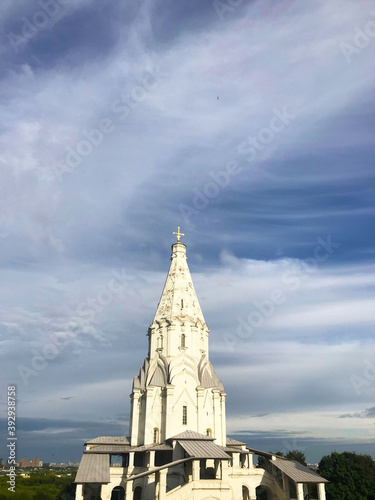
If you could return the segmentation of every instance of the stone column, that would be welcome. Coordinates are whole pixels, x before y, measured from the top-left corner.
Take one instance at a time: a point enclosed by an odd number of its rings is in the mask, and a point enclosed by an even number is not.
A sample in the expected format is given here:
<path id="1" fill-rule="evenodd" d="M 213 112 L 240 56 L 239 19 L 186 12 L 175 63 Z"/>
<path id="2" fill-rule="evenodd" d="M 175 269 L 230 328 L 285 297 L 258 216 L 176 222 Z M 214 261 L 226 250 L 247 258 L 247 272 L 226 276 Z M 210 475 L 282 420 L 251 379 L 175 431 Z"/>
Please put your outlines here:
<path id="1" fill-rule="evenodd" d="M 223 482 L 227 482 L 229 478 L 229 460 L 221 460 L 221 465 L 220 463 L 221 471 L 221 478 Z"/>
<path id="2" fill-rule="evenodd" d="M 282 473 L 283 483 L 283 489 L 285 498 L 290 498 L 289 478 L 285 473 L 284 473 Z"/>
<path id="3" fill-rule="evenodd" d="M 198 460 L 194 460 L 192 463 L 192 467 L 193 475 L 192 473 L 193 479 L 193 481 L 200 480 L 200 461 Z"/>
<path id="4" fill-rule="evenodd" d="M 156 467 L 155 466 L 155 451 L 149 451 L 148 456 L 148 462 L 147 466 L 150 468 Z"/>
<path id="5" fill-rule="evenodd" d="M 158 490 L 158 494 L 159 500 L 164 500 L 166 495 L 167 477 L 167 473 L 168 469 L 163 469 L 159 471 L 159 482 L 158 480 L 159 485 Z"/>
<path id="6" fill-rule="evenodd" d="M 78 484 L 77 483 L 76 488 L 75 500 L 83 500 L 84 496 L 83 495 L 83 486 L 82 484 Z"/>
<path id="7" fill-rule="evenodd" d="M 325 488 L 325 484 L 323 483 L 318 483 L 318 499 L 321 500 L 326 500 Z"/>
<path id="8" fill-rule="evenodd" d="M 296 483 L 297 495 L 297 500 L 304 500 L 303 483 Z"/>

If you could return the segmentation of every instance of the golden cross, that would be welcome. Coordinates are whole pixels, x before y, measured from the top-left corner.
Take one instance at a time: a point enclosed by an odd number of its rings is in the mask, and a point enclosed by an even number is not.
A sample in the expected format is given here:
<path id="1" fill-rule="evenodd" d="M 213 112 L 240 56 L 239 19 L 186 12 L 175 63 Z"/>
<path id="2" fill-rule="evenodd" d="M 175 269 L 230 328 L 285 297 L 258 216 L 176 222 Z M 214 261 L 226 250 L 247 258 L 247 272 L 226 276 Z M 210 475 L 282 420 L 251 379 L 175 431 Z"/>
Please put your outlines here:
<path id="1" fill-rule="evenodd" d="M 185 236 L 185 234 L 184 233 L 180 233 L 180 227 L 178 227 L 178 232 L 173 232 L 173 234 L 177 235 L 177 242 L 180 242 L 180 238 L 181 236 Z"/>

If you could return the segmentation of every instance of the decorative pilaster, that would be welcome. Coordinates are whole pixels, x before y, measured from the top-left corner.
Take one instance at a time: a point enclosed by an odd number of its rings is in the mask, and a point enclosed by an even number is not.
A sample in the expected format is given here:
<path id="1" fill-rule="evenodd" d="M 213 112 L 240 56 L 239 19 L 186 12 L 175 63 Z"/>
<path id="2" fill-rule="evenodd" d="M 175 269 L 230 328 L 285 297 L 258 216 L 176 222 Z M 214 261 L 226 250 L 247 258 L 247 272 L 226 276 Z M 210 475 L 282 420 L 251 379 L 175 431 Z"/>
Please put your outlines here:
<path id="1" fill-rule="evenodd" d="M 174 386 L 170 385 L 169 384 L 166 388 L 165 393 L 165 410 L 166 414 L 165 435 L 165 439 L 166 439 L 173 436 L 174 434 L 173 417 L 173 402 Z"/>
<path id="2" fill-rule="evenodd" d="M 148 388 L 146 392 L 146 401 L 145 408 L 146 406 L 145 416 L 146 414 L 145 422 L 145 426 L 143 440 L 143 444 L 152 444 L 152 439 L 153 429 L 157 423 L 154 418 L 152 410 L 152 407 L 154 392 L 153 388 Z M 159 425 L 156 426 L 159 427 Z"/>
<path id="3" fill-rule="evenodd" d="M 216 439 L 215 443 L 219 445 L 226 445 L 223 442 L 221 424 L 220 398 L 220 390 L 216 389 L 212 389 L 213 396 L 214 420 L 214 424 L 213 435 Z"/>
<path id="4" fill-rule="evenodd" d="M 131 406 L 130 427 L 131 445 L 138 445 L 139 425 L 139 399 L 142 393 L 138 390 L 133 390 L 133 392 L 130 397 L 131 397 Z"/>
<path id="5" fill-rule="evenodd" d="M 221 393 L 220 396 L 220 400 L 221 420 L 221 431 L 222 445 L 225 446 L 226 444 L 226 393 Z"/>
<path id="6" fill-rule="evenodd" d="M 133 481 L 127 481 L 125 484 L 125 498 L 128 499 L 132 499 L 133 497 Z"/>
<path id="7" fill-rule="evenodd" d="M 203 411 L 204 397 L 204 393 L 205 391 L 203 387 L 198 387 L 196 388 L 197 394 L 197 432 L 202 433 L 200 434 L 205 434 L 205 432 L 203 420 Z"/>

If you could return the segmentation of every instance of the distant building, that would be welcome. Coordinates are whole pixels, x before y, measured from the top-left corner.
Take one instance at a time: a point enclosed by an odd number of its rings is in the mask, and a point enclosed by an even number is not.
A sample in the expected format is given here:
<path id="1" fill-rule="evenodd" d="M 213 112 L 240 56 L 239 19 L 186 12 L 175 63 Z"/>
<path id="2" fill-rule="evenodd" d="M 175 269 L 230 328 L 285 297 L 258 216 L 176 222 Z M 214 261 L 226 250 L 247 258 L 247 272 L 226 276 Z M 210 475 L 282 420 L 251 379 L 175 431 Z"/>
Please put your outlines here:
<path id="1" fill-rule="evenodd" d="M 21 458 L 19 461 L 19 467 L 21 468 L 40 467 L 42 466 L 42 462 L 37 458 L 33 458 L 31 461 L 27 461 L 27 459 Z"/>
<path id="2" fill-rule="evenodd" d="M 138 376 L 134 377 L 131 399 L 131 411 L 129 437 L 98 437 L 88 441 L 76 477 L 76 500 L 100 499 L 105 500 L 203 500 L 207 499 L 240 500 L 272 499 L 277 500 L 306 499 L 308 483 L 317 483 L 319 500 L 325 500 L 325 479 L 299 463 L 248 447 L 245 443 L 226 437 L 226 393 L 209 359 L 209 332 L 192 281 L 187 263 L 186 246 L 179 241 L 182 234 L 178 232 L 178 240 L 172 247 L 171 265 L 154 319 L 148 330 L 148 353 Z M 253 455 L 264 456 L 264 468 L 254 467 Z"/>
<path id="3" fill-rule="evenodd" d="M 67 463 L 51 464 L 50 465 L 51 467 L 58 468 L 70 468 L 74 467 L 77 468 L 79 464 L 80 463 L 76 463 L 71 462 Z"/>

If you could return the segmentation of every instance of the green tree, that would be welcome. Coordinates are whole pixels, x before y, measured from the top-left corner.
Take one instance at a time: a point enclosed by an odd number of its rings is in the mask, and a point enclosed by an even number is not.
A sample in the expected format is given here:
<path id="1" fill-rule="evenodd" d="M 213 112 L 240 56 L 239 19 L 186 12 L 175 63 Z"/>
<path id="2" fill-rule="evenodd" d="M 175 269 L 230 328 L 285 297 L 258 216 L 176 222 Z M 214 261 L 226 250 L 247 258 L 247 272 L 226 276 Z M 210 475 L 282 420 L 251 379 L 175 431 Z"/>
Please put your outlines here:
<path id="1" fill-rule="evenodd" d="M 375 500 L 375 461 L 368 455 L 362 455 L 351 452 L 336 453 L 335 452 L 328 456 L 324 456 L 320 461 L 318 471 L 322 476 L 330 481 L 326 486 L 327 496 L 327 500 Z"/>
<path id="2" fill-rule="evenodd" d="M 307 465 L 306 460 L 305 454 L 301 451 L 297 450 L 290 450 L 285 456 L 286 458 L 290 460 L 294 460 L 300 463 L 305 466 Z"/>

